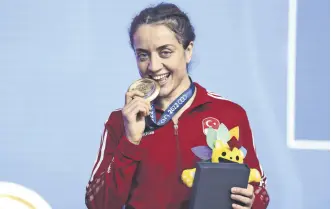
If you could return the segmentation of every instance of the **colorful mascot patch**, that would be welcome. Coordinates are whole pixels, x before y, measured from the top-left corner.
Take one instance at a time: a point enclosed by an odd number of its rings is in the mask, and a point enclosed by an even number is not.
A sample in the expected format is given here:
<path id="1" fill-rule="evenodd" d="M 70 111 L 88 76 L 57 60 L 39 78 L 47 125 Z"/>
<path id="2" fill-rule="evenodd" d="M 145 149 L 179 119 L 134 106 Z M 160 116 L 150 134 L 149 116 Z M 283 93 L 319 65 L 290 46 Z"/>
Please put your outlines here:
<path id="1" fill-rule="evenodd" d="M 239 127 L 237 126 L 230 130 L 223 124 L 219 124 L 218 120 L 210 117 L 211 118 L 206 118 L 203 122 L 203 130 L 206 137 L 207 142 L 208 146 L 199 146 L 192 148 L 193 153 L 202 160 L 207 161 L 209 160 L 213 163 L 226 162 L 230 161 L 231 162 L 241 163 L 242 164 L 247 153 L 247 151 L 242 145 L 239 149 L 235 146 L 232 150 L 228 143 L 234 137 L 238 142 L 239 138 Z M 192 169 L 187 169 L 183 171 L 181 176 L 183 183 L 189 187 L 192 187 L 196 168 Z M 261 178 L 260 172 L 256 169 L 250 169 L 249 183 L 254 182 L 260 182 Z"/>

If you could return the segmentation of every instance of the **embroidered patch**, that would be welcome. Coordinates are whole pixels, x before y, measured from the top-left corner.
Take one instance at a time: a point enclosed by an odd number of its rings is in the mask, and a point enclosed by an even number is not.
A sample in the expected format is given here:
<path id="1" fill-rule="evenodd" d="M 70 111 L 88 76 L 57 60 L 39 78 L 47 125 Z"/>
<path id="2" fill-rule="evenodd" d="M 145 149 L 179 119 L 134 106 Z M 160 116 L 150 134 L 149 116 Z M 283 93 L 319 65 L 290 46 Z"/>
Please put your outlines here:
<path id="1" fill-rule="evenodd" d="M 239 128 L 238 126 L 228 129 L 225 124 L 221 123 L 221 125 L 217 119 L 210 117 L 203 119 L 202 123 L 203 127 L 203 131 L 206 137 L 207 146 L 198 146 L 191 148 L 192 152 L 203 161 L 209 161 L 212 163 L 228 163 L 226 162 L 240 163 L 240 164 L 244 163 L 244 159 L 247 155 L 247 150 L 243 146 L 237 147 L 232 147 L 228 144 L 232 139 L 232 144 L 235 144 L 234 141 L 239 141 Z M 192 183 L 194 179 L 195 169 L 185 169 L 182 173 L 181 178 L 184 184 L 188 186 L 188 187 L 192 187 Z M 248 182 L 261 182 L 261 177 L 260 173 L 257 169 L 253 168 L 250 171 Z"/>
<path id="2" fill-rule="evenodd" d="M 200 146 L 192 148 L 192 152 L 201 159 L 205 160 L 207 159 L 211 159 L 212 151 L 215 147 L 221 143 L 223 148 L 227 147 L 229 153 L 236 154 L 240 152 L 243 159 L 246 155 L 246 150 L 241 144 L 239 140 L 239 127 L 237 126 L 229 130 L 225 124 L 219 122 L 219 120 L 213 117 L 208 117 L 202 120 L 202 126 L 203 132 L 206 136 L 207 146 Z"/>
<path id="3" fill-rule="evenodd" d="M 206 117 L 208 118 L 203 119 L 202 124 L 203 132 L 206 136 L 207 134 L 208 128 L 211 128 L 217 130 L 220 124 L 219 120 L 215 118 L 211 117 Z"/>

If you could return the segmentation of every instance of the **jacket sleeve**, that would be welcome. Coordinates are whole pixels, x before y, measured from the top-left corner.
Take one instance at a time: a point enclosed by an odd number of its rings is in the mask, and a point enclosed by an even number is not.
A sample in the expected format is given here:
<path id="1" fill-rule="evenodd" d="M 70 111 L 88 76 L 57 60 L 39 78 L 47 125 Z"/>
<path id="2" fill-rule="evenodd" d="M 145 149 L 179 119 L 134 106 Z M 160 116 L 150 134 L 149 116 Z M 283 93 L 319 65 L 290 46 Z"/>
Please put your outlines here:
<path id="1" fill-rule="evenodd" d="M 266 177 L 259 162 L 256 151 L 254 143 L 254 141 L 252 133 L 247 116 L 246 112 L 244 111 L 241 121 L 239 137 L 242 141 L 242 144 L 247 151 L 246 158 L 245 156 L 244 163 L 246 163 L 249 167 L 250 168 L 254 168 L 258 170 L 260 172 L 261 176 L 261 181 L 258 183 L 250 183 L 252 184 L 254 188 L 255 200 L 254 200 L 252 208 L 255 209 L 266 209 L 269 203 L 269 197 L 268 193 L 266 189 Z"/>
<path id="2" fill-rule="evenodd" d="M 133 176 L 142 153 L 138 145 L 135 145 L 128 141 L 123 131 L 122 119 L 113 112 L 110 116 L 105 126 L 96 162 L 93 167 L 90 179 L 86 188 L 85 202 L 88 209 L 121 209 L 127 200 L 128 198 Z M 121 115 L 119 111 L 117 114 Z"/>

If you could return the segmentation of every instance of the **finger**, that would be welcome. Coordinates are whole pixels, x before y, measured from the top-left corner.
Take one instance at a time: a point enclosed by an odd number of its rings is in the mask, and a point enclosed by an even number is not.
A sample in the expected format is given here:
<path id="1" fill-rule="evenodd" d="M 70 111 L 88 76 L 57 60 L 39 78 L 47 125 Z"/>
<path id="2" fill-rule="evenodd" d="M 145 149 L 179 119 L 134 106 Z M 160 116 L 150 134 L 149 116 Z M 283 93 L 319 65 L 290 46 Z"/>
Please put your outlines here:
<path id="1" fill-rule="evenodd" d="M 134 98 L 128 98 L 129 102 L 126 103 L 126 105 L 130 105 L 129 104 L 134 102 L 135 101 L 140 101 L 145 103 L 150 107 L 151 106 L 150 102 L 143 98 L 138 96 L 134 96 Z"/>
<path id="2" fill-rule="evenodd" d="M 242 203 L 247 206 L 250 206 L 252 203 L 252 199 L 249 198 L 244 196 L 238 195 L 236 195 L 232 194 L 231 197 L 232 199 Z"/>
<path id="3" fill-rule="evenodd" d="M 150 108 L 145 102 L 136 100 L 137 101 L 135 101 L 127 107 L 126 113 L 129 118 L 131 118 L 131 119 L 136 117 L 138 113 L 142 112 L 144 117 L 145 116 L 149 115 L 150 111 L 149 108 Z"/>
<path id="4" fill-rule="evenodd" d="M 234 194 L 238 194 L 243 196 L 250 197 L 250 198 L 253 197 L 253 191 L 250 187 L 249 189 L 243 188 L 235 187 L 231 189 L 231 192 Z"/>
<path id="5" fill-rule="evenodd" d="M 151 109 L 150 103 L 144 99 L 139 97 L 135 97 L 137 98 L 134 98 L 131 102 L 126 105 L 125 109 L 132 110 L 132 106 L 133 107 L 137 105 L 141 105 L 146 106 L 148 111 L 152 110 Z"/>
<path id="6" fill-rule="evenodd" d="M 146 108 L 142 106 L 136 105 L 138 106 L 135 106 L 128 110 L 126 114 L 126 119 L 129 121 L 135 121 L 137 118 L 137 116 L 141 116 L 145 117 L 147 115 Z"/>
<path id="7" fill-rule="evenodd" d="M 247 189 L 251 191 L 254 191 L 254 189 L 253 185 L 249 184 L 248 183 Z"/>
<path id="8" fill-rule="evenodd" d="M 144 97 L 144 93 L 141 92 L 136 90 L 134 90 L 132 91 L 126 92 L 125 99 L 125 104 L 127 104 L 132 101 L 135 97 L 142 97 L 140 98 Z"/>
<path id="9" fill-rule="evenodd" d="M 249 184 L 248 184 L 247 189 L 249 194 L 250 194 L 249 198 L 250 196 L 254 197 L 254 189 L 253 185 Z"/>
<path id="10" fill-rule="evenodd" d="M 130 103 L 133 99 L 137 97 L 139 98 L 145 96 L 141 93 L 143 92 L 135 91 L 129 91 L 131 92 L 127 92 L 125 96 L 125 104 L 126 104 Z"/>
<path id="11" fill-rule="evenodd" d="M 128 108 L 127 113 L 128 116 L 132 116 L 136 115 L 140 112 L 142 112 L 144 116 L 149 114 L 149 110 L 146 104 L 143 103 L 138 101 L 133 104 Z M 137 113 L 137 109 L 139 110 Z"/>
<path id="12" fill-rule="evenodd" d="M 138 105 L 131 111 L 130 116 L 131 118 L 135 118 L 139 115 L 137 114 L 141 114 L 138 116 L 142 116 L 145 117 L 149 114 L 147 109 L 145 108 L 147 107 L 142 106 L 138 106 Z"/>
<path id="13" fill-rule="evenodd" d="M 130 107 L 130 106 L 134 105 L 138 102 L 140 102 L 144 103 L 151 108 L 150 105 L 150 103 L 146 100 L 143 98 L 139 97 L 135 97 L 135 98 L 131 100 L 131 101 L 127 103 L 123 109 L 126 108 Z"/>
<path id="14" fill-rule="evenodd" d="M 244 207 L 237 204 L 232 204 L 232 208 L 235 209 L 249 209 L 246 207 Z"/>

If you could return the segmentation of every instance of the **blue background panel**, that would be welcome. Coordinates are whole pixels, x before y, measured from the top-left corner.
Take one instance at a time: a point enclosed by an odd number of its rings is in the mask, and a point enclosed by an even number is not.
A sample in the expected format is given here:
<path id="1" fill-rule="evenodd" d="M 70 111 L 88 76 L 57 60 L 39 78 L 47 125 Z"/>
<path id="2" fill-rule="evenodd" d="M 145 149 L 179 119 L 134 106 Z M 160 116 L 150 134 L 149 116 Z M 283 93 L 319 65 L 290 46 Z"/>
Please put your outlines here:
<path id="1" fill-rule="evenodd" d="M 296 129 L 295 138 L 309 140 L 330 140 L 329 130 L 330 126 L 330 15 L 330 6 L 329 1 L 325 0 L 312 1 L 308 0 L 299 0 L 297 10 L 297 38 L 296 81 L 296 101 L 295 105 L 296 111 L 296 121 L 295 119 Z"/>

